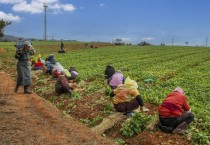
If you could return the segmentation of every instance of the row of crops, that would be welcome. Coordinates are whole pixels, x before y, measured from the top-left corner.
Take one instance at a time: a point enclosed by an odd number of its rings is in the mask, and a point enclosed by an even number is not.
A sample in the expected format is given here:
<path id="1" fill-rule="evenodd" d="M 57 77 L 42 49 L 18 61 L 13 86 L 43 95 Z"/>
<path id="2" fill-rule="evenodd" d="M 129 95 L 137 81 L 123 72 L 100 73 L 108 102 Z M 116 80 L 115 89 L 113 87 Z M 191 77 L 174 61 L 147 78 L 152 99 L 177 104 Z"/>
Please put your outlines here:
<path id="1" fill-rule="evenodd" d="M 168 93 L 178 86 L 182 87 L 185 91 L 192 109 L 195 114 L 195 120 L 188 130 L 188 135 L 192 135 L 192 140 L 194 144 L 210 144 L 210 106 L 209 108 L 210 100 L 210 48 L 195 47 L 159 46 L 142 47 L 136 46 L 112 46 L 94 49 L 83 49 L 73 50 L 63 54 L 58 54 L 56 49 L 52 49 L 51 52 L 54 53 L 56 60 L 60 62 L 67 69 L 71 66 L 75 66 L 79 73 L 79 80 L 87 80 L 94 79 L 86 87 L 86 93 L 93 93 L 101 88 L 106 87 L 104 83 L 104 71 L 107 64 L 112 64 L 116 70 L 121 70 L 124 75 L 136 80 L 139 86 L 139 90 L 145 101 L 154 104 L 159 105 Z M 1 45 L 8 50 L 7 54 L 2 55 L 1 59 L 13 57 L 14 49 L 10 43 L 2 43 Z M 49 55 L 49 50 L 46 52 L 40 43 L 36 48 L 36 42 L 33 42 L 34 46 L 37 50 L 37 52 L 42 54 L 43 59 Z M 145 79 L 151 79 L 155 81 L 148 83 L 143 82 Z"/>

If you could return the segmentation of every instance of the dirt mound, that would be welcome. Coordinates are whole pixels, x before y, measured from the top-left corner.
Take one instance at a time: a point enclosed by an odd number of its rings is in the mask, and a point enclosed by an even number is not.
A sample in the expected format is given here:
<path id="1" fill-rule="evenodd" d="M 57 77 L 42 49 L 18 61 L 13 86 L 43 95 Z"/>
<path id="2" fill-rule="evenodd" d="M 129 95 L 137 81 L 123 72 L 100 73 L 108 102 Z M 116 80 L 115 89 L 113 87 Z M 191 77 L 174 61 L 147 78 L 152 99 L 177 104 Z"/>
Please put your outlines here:
<path id="1" fill-rule="evenodd" d="M 3 53 L 7 51 L 3 48 L 0 48 L 0 53 Z"/>
<path id="2" fill-rule="evenodd" d="M 14 94 L 13 91 L 15 83 L 6 73 L 0 72 L 0 107 L 0 144 L 58 144 L 81 145 L 83 144 L 88 145 L 109 145 L 114 144 L 113 142 L 93 133 L 91 129 L 76 121 L 73 118 L 64 116 L 63 114 L 47 101 L 42 98 L 38 96 L 34 93 L 30 95 L 26 94 L 23 94 L 23 90 L 21 87 L 18 94 Z"/>

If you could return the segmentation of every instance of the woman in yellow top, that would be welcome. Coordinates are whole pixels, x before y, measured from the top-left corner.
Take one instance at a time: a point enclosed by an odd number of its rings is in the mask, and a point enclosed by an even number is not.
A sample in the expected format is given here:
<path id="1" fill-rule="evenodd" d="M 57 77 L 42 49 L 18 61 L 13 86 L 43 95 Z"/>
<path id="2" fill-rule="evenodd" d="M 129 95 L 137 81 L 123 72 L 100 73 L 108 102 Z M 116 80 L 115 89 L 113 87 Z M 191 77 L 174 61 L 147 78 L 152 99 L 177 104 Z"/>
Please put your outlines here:
<path id="1" fill-rule="evenodd" d="M 149 109 L 144 108 L 144 103 L 142 98 L 137 88 L 139 88 L 138 87 L 137 83 L 133 80 L 131 80 L 128 76 L 123 84 L 119 85 L 116 89 L 112 91 L 110 95 L 113 99 L 114 106 L 117 112 L 122 112 L 126 113 L 124 114 L 129 116 L 132 115 L 132 111 L 136 109 L 140 106 L 142 111 L 149 111 Z"/>

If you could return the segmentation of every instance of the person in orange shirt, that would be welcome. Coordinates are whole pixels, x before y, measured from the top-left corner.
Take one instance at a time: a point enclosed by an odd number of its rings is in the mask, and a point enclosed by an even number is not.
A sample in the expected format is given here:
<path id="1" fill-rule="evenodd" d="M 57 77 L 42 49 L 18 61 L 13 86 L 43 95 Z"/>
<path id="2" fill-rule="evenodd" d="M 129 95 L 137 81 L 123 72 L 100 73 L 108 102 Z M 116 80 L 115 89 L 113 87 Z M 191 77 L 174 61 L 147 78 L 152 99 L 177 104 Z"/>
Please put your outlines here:
<path id="1" fill-rule="evenodd" d="M 111 94 L 110 92 L 110 97 L 112 97 L 112 99 L 114 106 L 115 110 L 119 112 L 123 112 L 125 114 L 123 115 L 132 116 L 133 114 L 133 110 L 137 109 L 140 105 L 140 110 L 144 112 L 146 112 L 150 110 L 144 106 L 144 102 L 137 88 L 139 88 L 138 87 L 137 83 L 133 80 L 132 80 L 128 77 L 127 77 L 124 83 L 125 84 L 120 84 L 116 89 L 112 90 Z"/>
<path id="2" fill-rule="evenodd" d="M 178 133 L 176 134 L 182 133 L 185 131 L 189 123 L 190 124 L 194 119 L 194 115 L 191 111 L 191 109 L 189 105 L 188 106 L 187 96 L 185 96 L 185 93 L 182 88 L 178 87 L 177 88 L 173 90 L 170 94 L 168 94 L 162 103 L 159 107 L 158 112 L 159 114 L 160 126 L 162 125 L 163 128 L 160 127 L 161 130 L 164 131 L 164 125 L 166 129 L 167 128 L 172 128 L 167 132 Z"/>

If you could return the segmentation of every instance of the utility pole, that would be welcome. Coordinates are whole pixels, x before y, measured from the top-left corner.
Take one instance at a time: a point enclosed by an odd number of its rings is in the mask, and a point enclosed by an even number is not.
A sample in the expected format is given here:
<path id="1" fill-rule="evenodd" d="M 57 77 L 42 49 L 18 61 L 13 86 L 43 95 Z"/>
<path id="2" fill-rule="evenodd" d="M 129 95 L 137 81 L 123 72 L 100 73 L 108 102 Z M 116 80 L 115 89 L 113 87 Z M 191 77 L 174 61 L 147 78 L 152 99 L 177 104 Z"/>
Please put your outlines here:
<path id="1" fill-rule="evenodd" d="M 207 38 L 206 36 L 206 48 L 207 46 L 208 36 Z"/>
<path id="2" fill-rule="evenodd" d="M 173 36 L 172 39 L 172 45 L 173 47 L 174 40 Z"/>
<path id="3" fill-rule="evenodd" d="M 44 39 L 46 42 L 47 38 L 47 14 L 46 16 L 47 9 L 48 7 L 46 3 L 43 3 L 44 11 L 45 12 L 44 17 Z"/>

